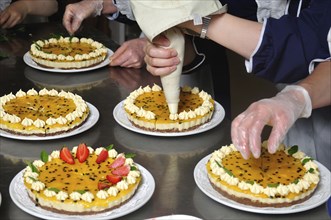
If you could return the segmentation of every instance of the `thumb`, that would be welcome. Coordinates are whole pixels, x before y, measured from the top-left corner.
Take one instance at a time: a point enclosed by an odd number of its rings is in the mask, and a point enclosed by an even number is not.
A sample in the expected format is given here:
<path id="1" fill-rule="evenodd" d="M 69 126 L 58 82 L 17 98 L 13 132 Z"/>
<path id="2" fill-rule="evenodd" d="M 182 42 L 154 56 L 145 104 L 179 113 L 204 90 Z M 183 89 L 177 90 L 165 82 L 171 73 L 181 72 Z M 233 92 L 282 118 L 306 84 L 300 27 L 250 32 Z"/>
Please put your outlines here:
<path id="1" fill-rule="evenodd" d="M 281 142 L 283 141 L 288 130 L 289 129 L 288 126 L 285 127 L 277 125 L 273 125 L 275 126 L 273 127 L 268 140 L 268 152 L 272 154 L 276 152 Z"/>

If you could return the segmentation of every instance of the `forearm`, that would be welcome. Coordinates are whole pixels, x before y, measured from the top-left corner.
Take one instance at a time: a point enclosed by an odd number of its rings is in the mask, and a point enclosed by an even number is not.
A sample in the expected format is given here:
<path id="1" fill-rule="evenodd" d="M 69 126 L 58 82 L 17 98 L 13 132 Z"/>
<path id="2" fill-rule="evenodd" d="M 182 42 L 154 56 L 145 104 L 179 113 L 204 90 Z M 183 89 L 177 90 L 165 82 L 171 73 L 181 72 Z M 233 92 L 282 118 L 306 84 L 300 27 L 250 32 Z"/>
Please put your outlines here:
<path id="1" fill-rule="evenodd" d="M 314 109 L 326 106 L 331 104 L 331 61 L 325 61 L 316 66 L 316 67 L 312 73 L 307 77 L 297 84 L 305 88 L 308 92 L 310 96 L 312 103 L 312 108 Z"/>
<path id="2" fill-rule="evenodd" d="M 58 8 L 58 4 L 56 0 L 21 0 L 14 3 L 12 4 L 21 4 L 23 8 L 25 8 L 26 9 L 28 14 L 35 15 L 45 16 L 49 16 L 57 12 Z"/>
<path id="3" fill-rule="evenodd" d="M 209 25 L 207 33 L 207 37 L 212 40 L 233 51 L 239 54 L 247 59 L 249 59 L 256 47 L 258 43 L 261 34 L 262 24 L 244 19 L 225 13 L 220 15 L 214 15 Z M 180 26 L 190 29 L 199 34 L 201 30 L 201 25 L 194 26 L 192 21 L 187 22 Z"/>

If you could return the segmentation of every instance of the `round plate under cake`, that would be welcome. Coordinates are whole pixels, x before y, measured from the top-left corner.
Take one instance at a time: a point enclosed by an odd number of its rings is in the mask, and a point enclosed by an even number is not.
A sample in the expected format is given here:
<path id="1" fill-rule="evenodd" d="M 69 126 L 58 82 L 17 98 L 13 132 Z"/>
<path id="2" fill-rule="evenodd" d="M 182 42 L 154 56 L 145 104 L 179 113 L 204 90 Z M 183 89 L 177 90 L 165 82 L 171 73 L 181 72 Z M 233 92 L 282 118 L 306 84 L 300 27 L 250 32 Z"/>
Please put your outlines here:
<path id="1" fill-rule="evenodd" d="M 68 73 L 76 73 L 89 71 L 101 68 L 108 65 L 110 63 L 110 59 L 109 58 L 114 52 L 111 50 L 107 48 L 107 55 L 105 59 L 100 63 L 96 65 L 90 67 L 78 69 L 65 69 L 51 68 L 47 68 L 39 65 L 33 61 L 29 52 L 26 52 L 23 57 L 24 62 L 29 66 L 35 69 L 36 69 L 48 72 Z"/>
<path id="2" fill-rule="evenodd" d="M 312 209 L 321 205 L 325 203 L 331 195 L 331 190 L 329 186 L 331 179 L 331 175 L 329 170 L 319 162 L 315 161 L 319 168 L 321 177 L 319 185 L 315 191 L 311 198 L 300 204 L 287 207 L 282 207 L 278 208 L 272 207 L 257 207 L 243 204 L 229 199 L 221 194 L 213 188 L 209 181 L 206 168 L 206 165 L 211 156 L 211 154 L 205 157 L 199 161 L 195 167 L 194 172 L 194 178 L 196 183 L 200 190 L 210 198 L 216 201 L 221 204 L 240 210 L 254 213 L 271 214 L 286 214 L 302 212 L 308 210 Z"/>
<path id="3" fill-rule="evenodd" d="M 108 212 L 90 215 L 79 216 L 79 220 L 80 219 L 87 219 L 85 220 L 94 219 L 98 220 L 105 219 L 113 219 L 121 217 L 126 215 L 140 208 L 148 202 L 152 196 L 154 192 L 155 188 L 155 182 L 153 177 L 150 172 L 141 165 L 137 164 L 141 173 L 142 177 L 142 181 L 135 194 L 127 203 L 120 207 Z M 23 175 L 24 169 L 15 176 L 11 182 L 9 187 L 9 191 L 11 198 L 16 205 L 21 209 L 27 213 L 36 217 L 46 219 L 77 219 L 78 216 L 75 216 L 56 213 L 43 209 L 35 205 L 28 196 L 25 187 L 23 183 Z"/>

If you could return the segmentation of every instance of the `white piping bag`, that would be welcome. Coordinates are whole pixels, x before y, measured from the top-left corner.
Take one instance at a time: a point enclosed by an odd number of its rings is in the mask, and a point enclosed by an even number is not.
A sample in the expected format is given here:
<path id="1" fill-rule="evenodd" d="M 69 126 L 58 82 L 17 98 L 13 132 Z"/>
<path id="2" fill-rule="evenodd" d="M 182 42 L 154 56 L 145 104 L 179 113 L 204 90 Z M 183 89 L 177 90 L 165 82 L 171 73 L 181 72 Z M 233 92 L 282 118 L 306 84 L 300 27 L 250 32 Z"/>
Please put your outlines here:
<path id="1" fill-rule="evenodd" d="M 177 66 L 176 70 L 169 74 L 170 75 L 163 76 L 161 77 L 161 81 L 163 89 L 165 95 L 169 110 L 171 114 L 176 114 L 178 111 L 178 106 L 180 95 L 180 79 L 182 71 L 183 63 L 185 48 L 185 39 L 183 33 L 177 28 L 171 28 L 165 31 L 164 30 L 164 35 L 169 39 L 170 43 L 169 48 L 173 48 L 177 50 L 179 59 L 180 59 L 180 63 Z"/>

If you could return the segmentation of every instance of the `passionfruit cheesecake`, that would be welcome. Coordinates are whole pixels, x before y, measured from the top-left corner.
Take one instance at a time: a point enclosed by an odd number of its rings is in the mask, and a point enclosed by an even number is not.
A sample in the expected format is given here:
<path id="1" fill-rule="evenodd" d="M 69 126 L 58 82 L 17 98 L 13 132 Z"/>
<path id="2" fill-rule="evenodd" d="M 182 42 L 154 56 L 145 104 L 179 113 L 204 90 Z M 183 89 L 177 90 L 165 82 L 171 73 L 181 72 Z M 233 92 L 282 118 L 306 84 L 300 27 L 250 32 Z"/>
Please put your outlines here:
<path id="1" fill-rule="evenodd" d="M 31 45 L 29 53 L 30 53 L 32 60 L 36 62 L 40 66 L 48 68 L 67 69 L 78 69 L 90 67 L 98 64 L 102 62 L 106 58 L 107 54 L 107 48 L 101 43 L 89 38 L 65 37 L 60 36 L 56 38 L 55 37 L 45 40 L 39 40 L 35 42 Z"/>
<path id="2" fill-rule="evenodd" d="M 12 93 L 0 97 L 0 130 L 20 135 L 25 135 L 50 136 L 71 131 L 82 125 L 87 119 L 90 113 L 89 107 L 82 97 L 76 94 L 69 92 L 43 89 L 39 91 L 31 89 L 26 92 L 20 90 L 14 94 Z"/>
<path id="3" fill-rule="evenodd" d="M 224 196 L 237 202 L 247 205 L 262 207 L 285 207 L 304 202 L 312 196 L 320 180 L 318 166 L 313 159 L 307 156 L 298 149 L 298 145 L 287 148 L 282 144 L 274 155 L 267 152 L 266 141 L 262 145 L 262 153 L 260 159 L 251 158 L 247 160 L 243 159 L 240 153 L 234 145 L 224 146 L 213 152 L 206 165 L 209 180 L 212 186 L 220 193 Z"/>
<path id="4" fill-rule="evenodd" d="M 111 145 L 107 147 L 101 147 L 94 149 L 83 142 L 71 150 L 67 147 L 62 147 L 61 150 L 55 150 L 49 154 L 44 151 L 41 152 L 40 160 L 36 160 L 29 164 L 23 173 L 24 179 L 24 184 L 30 198 L 35 204 L 44 209 L 59 213 L 74 215 L 84 215 L 105 212 L 120 206 L 129 201 L 135 193 L 142 179 L 141 174 L 137 165 L 133 160 L 134 154 L 130 154 L 118 153 Z"/>
<path id="5" fill-rule="evenodd" d="M 208 122 L 212 117 L 214 110 L 214 101 L 208 93 L 201 91 L 196 87 L 192 88 L 187 86 L 181 88 L 180 95 L 180 100 L 178 106 L 178 113 L 174 114 L 170 113 L 163 90 L 160 86 L 154 84 L 152 87 L 148 86 L 139 88 L 131 93 L 124 101 L 124 109 L 129 121 L 136 127 L 146 130 L 162 132 L 179 132 L 192 130 Z"/>

